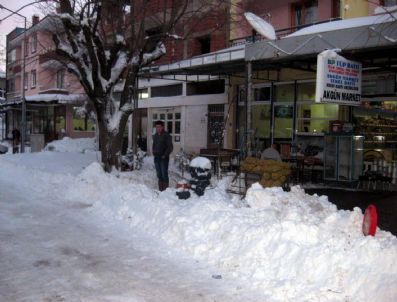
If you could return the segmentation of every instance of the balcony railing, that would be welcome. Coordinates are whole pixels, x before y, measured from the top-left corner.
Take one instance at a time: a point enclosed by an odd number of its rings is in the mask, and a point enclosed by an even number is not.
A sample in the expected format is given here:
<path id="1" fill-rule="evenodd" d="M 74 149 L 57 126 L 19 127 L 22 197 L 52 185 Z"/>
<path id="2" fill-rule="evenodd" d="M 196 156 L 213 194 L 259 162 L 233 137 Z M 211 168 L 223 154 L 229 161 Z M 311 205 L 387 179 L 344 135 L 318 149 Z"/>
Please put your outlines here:
<path id="1" fill-rule="evenodd" d="M 298 30 L 311 26 L 330 22 L 338 21 L 343 20 L 340 18 L 333 18 L 329 19 L 307 24 L 294 27 L 285 28 L 276 30 L 276 35 L 279 39 L 280 38 L 284 37 Z M 252 43 L 256 41 L 265 40 L 267 39 L 258 34 L 254 34 L 256 35 L 252 35 L 241 38 L 235 39 L 230 41 L 230 46 L 234 46 L 243 44 Z"/>

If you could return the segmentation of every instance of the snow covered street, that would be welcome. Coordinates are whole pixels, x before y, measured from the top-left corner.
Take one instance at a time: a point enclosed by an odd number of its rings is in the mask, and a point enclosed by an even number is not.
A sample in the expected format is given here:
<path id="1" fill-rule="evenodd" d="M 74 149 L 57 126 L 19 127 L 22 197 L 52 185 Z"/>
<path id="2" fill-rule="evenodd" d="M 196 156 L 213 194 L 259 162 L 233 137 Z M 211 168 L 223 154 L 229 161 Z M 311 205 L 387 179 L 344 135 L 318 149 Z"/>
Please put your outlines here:
<path id="1" fill-rule="evenodd" d="M 339 211 L 325 196 L 307 195 L 300 187 L 293 187 L 290 193 L 278 188 L 265 189 L 256 183 L 248 192 L 245 200 L 226 194 L 227 177 L 221 181 L 212 180 L 213 184 L 202 197 L 194 195 L 188 200 L 178 200 L 173 187 L 160 193 L 156 189 L 152 158 L 147 158 L 141 171 L 108 174 L 97 164 L 97 153 L 73 141 L 65 139 L 56 143 L 53 152 L 0 155 L 0 286 L 0 302 L 48 302 L 67 301 L 71 302 L 196 301 L 269 301 L 273 302 L 296 301 L 300 302 L 329 301 L 374 301 L 391 302 L 397 300 L 397 238 L 388 232 L 378 229 L 375 237 L 364 237 L 361 231 L 363 214 L 357 207 L 352 211 Z M 173 172 L 171 184 L 177 176 Z"/>

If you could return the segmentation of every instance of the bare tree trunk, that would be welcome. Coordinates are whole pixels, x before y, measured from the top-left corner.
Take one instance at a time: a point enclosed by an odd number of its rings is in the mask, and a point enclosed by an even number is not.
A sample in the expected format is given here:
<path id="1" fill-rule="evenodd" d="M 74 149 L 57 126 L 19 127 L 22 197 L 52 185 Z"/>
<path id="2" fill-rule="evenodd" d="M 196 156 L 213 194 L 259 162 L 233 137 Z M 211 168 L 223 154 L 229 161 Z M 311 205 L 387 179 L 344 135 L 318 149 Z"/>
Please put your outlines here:
<path id="1" fill-rule="evenodd" d="M 129 114 L 123 115 L 120 121 L 118 131 L 109 131 L 108 123 L 106 119 L 103 115 L 99 114 L 98 117 L 98 125 L 101 155 L 101 159 L 103 167 L 106 172 L 111 172 L 113 168 L 120 169 L 120 157 L 122 149 L 123 141 L 123 136 L 124 132 L 127 122 Z"/>

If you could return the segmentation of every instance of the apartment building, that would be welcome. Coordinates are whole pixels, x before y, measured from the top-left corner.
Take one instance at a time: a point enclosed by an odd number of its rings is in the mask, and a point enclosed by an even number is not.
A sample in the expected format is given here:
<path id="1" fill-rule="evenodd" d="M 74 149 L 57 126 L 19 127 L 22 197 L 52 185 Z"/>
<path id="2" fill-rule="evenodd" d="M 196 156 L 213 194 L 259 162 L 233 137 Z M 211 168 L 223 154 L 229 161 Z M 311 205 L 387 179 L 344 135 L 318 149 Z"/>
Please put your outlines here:
<path id="1" fill-rule="evenodd" d="M 340 181 L 355 181 L 363 173 L 362 162 L 377 166 L 382 161 L 381 174 L 390 176 L 389 168 L 397 161 L 397 120 L 396 41 L 397 7 L 395 1 L 280 1 L 274 2 L 232 1 L 230 16 L 238 21 L 230 24 L 230 35 L 229 48 L 154 68 L 147 72 L 153 76 L 206 75 L 223 77 L 228 80 L 228 104 L 229 108 L 224 146 L 252 152 L 259 152 L 273 143 L 284 145 L 283 153 L 288 157 L 294 149 L 311 155 L 315 150 L 320 150 L 321 163 L 320 170 L 324 178 Z M 361 91 L 361 102 L 349 103 L 315 102 L 316 88 L 317 55 L 326 49 L 337 49 L 343 56 L 362 64 Z M 277 40 L 270 41 L 254 32 L 242 16 L 245 11 L 251 11 L 269 22 L 276 28 Z M 345 141 L 336 143 L 340 134 L 348 134 Z M 354 140 L 362 142 L 355 146 Z M 329 138 L 333 131 L 337 133 Z M 335 144 L 330 147 L 330 140 Z"/>
<path id="2" fill-rule="evenodd" d="M 66 136 L 74 138 L 89 137 L 95 136 L 95 122 L 79 109 L 86 99 L 84 92 L 78 80 L 59 63 L 52 59 L 50 55 L 55 48 L 49 30 L 54 25 L 52 20 L 48 17 L 41 20 L 36 16 L 32 17 L 32 26 L 24 32 L 24 28 L 17 28 L 7 35 L 7 56 L 6 65 L 7 87 L 6 102 L 2 104 L 2 112 L 5 112 L 6 128 L 6 137 L 10 140 L 12 129 L 21 129 L 22 114 L 21 112 L 23 95 L 26 101 L 26 140 L 28 145 L 32 134 L 42 136 L 45 143 Z"/>

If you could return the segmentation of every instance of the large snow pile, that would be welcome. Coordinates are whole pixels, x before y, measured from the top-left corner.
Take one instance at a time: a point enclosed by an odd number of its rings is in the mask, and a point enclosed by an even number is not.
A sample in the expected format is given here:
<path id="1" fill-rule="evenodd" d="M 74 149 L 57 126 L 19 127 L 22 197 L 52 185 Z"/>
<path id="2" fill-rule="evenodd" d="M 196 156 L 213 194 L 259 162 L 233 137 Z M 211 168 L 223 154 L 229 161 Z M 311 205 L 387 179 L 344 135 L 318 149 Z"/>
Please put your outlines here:
<path id="1" fill-rule="evenodd" d="M 61 140 L 59 140 L 53 141 L 46 146 L 45 149 L 46 151 L 69 152 L 74 152 L 76 153 L 88 151 L 94 151 L 97 149 L 95 141 L 95 138 L 86 138 L 74 139 L 67 137 L 65 137 Z"/>
<path id="2" fill-rule="evenodd" d="M 171 247 L 184 252 L 196 259 L 218 267 L 224 279 L 235 277 L 248 282 L 255 288 L 261 289 L 269 301 L 397 301 L 397 237 L 378 229 L 376 237 L 364 237 L 361 232 L 362 214 L 358 207 L 353 211 L 340 211 L 323 196 L 310 196 L 298 187 L 293 187 L 290 193 L 279 188 L 265 189 L 256 183 L 247 193 L 246 200 L 233 199 L 224 191 L 228 181 L 220 182 L 201 197 L 194 196 L 187 200 L 179 200 L 172 188 L 160 193 L 147 186 L 146 180 L 149 175 L 147 171 L 135 171 L 134 182 L 122 175 L 105 174 L 98 163 L 93 163 L 83 171 L 65 193 L 68 199 L 93 203 L 92 210 L 111 219 L 118 219 L 130 225 L 133 230 L 139 230 L 161 239 Z M 156 174 L 151 170 L 154 180 Z M 139 177 L 142 172 L 145 177 Z"/>

